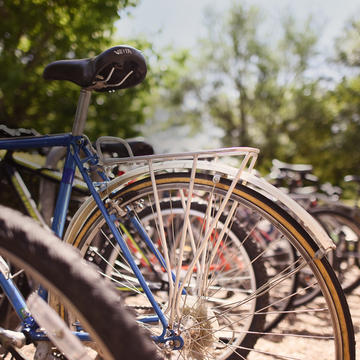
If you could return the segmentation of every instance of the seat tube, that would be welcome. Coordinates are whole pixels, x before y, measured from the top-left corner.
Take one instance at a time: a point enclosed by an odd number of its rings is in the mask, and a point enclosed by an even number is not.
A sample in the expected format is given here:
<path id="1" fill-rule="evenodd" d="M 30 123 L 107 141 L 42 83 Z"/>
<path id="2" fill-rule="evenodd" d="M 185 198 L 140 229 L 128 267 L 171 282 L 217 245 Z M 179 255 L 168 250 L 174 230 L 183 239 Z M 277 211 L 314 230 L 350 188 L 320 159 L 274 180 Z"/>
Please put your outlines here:
<path id="1" fill-rule="evenodd" d="M 73 156 L 71 151 L 67 151 L 67 153 L 61 182 L 56 204 L 53 222 L 52 223 L 52 229 L 58 237 L 62 238 L 63 232 L 65 226 L 66 216 L 71 195 L 72 186 L 74 178 L 76 166 Z"/>
<path id="2" fill-rule="evenodd" d="M 71 192 L 75 171 L 76 166 L 74 158 L 68 147 L 64 169 L 56 204 L 54 217 L 52 225 L 52 229 L 58 237 L 62 238 L 68 206 L 70 200 Z M 84 130 L 91 97 L 91 91 L 82 88 L 79 98 L 72 131 L 72 136 L 81 136 Z"/>
<path id="3" fill-rule="evenodd" d="M 52 225 L 52 229 L 58 237 L 62 237 L 65 224 L 66 214 L 68 208 L 75 171 L 76 165 L 72 155 L 68 148 L 63 174 L 56 204 L 54 217 Z M 81 136 L 84 130 L 91 97 L 91 91 L 82 88 L 79 98 L 72 131 L 72 136 Z"/>

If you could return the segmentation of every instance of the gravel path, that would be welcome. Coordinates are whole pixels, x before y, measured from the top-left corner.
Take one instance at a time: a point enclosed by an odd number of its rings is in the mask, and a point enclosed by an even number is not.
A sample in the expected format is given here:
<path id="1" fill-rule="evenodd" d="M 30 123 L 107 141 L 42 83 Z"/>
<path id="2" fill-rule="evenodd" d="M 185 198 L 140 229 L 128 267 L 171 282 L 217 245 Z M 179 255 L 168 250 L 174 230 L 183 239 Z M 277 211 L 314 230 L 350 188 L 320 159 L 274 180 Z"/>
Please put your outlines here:
<path id="1" fill-rule="evenodd" d="M 292 337 L 284 338 L 277 342 L 276 336 L 267 336 L 259 339 L 256 345 L 259 349 L 272 353 L 272 349 L 276 349 L 277 354 L 284 354 L 298 358 L 296 354 L 301 354 L 300 358 L 305 358 L 308 360 L 316 360 L 323 357 L 326 353 L 332 359 L 329 352 L 330 350 L 327 341 L 314 340 L 303 342 L 301 338 L 296 338 Z M 328 325 L 328 318 L 326 322 L 320 316 L 305 314 L 300 315 L 292 315 L 284 319 L 273 332 L 281 332 L 281 329 L 288 330 L 292 333 L 297 333 L 321 334 L 318 330 L 323 331 Z M 349 305 L 354 327 L 355 336 L 357 345 L 356 348 L 356 360 L 360 360 L 360 286 L 346 297 Z M 251 353 L 247 360 L 263 360 L 268 357 L 258 354 Z M 315 300 L 307 306 L 314 307 Z"/>
<path id="2" fill-rule="evenodd" d="M 267 336 L 265 340 L 265 338 L 258 339 L 261 344 L 261 349 L 271 351 L 275 346 L 278 352 L 280 347 L 284 347 L 284 353 L 290 356 L 289 349 L 293 350 L 293 355 L 296 356 L 296 351 L 302 352 L 302 356 L 307 353 L 307 360 L 315 360 L 323 357 L 323 354 L 328 352 L 329 350 L 325 342 L 323 345 L 320 340 L 315 340 L 310 345 L 308 340 L 306 343 L 306 347 L 301 347 L 301 339 L 294 338 L 290 338 L 285 341 L 278 342 L 275 335 L 274 337 Z M 357 346 L 357 354 L 356 359 L 360 360 L 360 286 L 347 296 L 347 297 L 353 321 Z M 321 318 L 307 316 L 303 318 L 302 322 L 297 321 L 292 325 L 296 326 L 296 329 L 302 332 L 307 331 L 316 333 L 316 327 L 327 325 L 321 323 Z M 33 346 L 28 346 L 19 351 L 27 358 L 33 353 Z M 259 354 L 251 354 L 248 360 L 259 360 L 265 358 Z M 292 322 L 291 316 L 290 319 L 284 319 L 287 328 Z M 281 323 L 279 327 L 281 330 Z"/>

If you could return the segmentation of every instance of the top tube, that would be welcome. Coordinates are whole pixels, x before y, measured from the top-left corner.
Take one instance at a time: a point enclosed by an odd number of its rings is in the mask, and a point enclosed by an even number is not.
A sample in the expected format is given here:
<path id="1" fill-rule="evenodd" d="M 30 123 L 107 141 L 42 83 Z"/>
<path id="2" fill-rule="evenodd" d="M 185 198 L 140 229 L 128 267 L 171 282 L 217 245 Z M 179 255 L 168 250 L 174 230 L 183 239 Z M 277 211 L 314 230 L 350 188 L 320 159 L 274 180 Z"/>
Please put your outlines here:
<path id="1" fill-rule="evenodd" d="M 57 134 L 53 135 L 33 136 L 26 137 L 8 138 L 0 139 L 0 149 L 12 150 L 21 149 L 39 148 L 44 147 L 65 146 L 69 145 L 75 137 L 71 134 Z"/>

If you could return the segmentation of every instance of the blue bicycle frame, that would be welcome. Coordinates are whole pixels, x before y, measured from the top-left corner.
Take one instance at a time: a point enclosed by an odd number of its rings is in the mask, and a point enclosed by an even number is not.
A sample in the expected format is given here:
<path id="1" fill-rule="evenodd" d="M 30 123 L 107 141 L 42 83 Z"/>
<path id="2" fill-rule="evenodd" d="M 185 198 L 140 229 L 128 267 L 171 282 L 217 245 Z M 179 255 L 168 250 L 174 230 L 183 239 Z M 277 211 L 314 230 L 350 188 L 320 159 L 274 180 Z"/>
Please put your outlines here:
<path id="1" fill-rule="evenodd" d="M 109 214 L 92 181 L 84 164 L 96 165 L 98 161 L 96 154 L 89 150 L 87 139 L 81 135 L 84 125 L 90 96 L 88 91 L 82 90 L 72 134 L 63 134 L 4 139 L 0 139 L 0 149 L 9 150 L 62 146 L 68 148 L 65 162 L 52 225 L 52 229 L 58 237 L 62 237 L 76 168 L 78 168 L 89 190 L 128 262 L 155 311 L 157 318 L 139 320 L 144 322 L 151 321 L 160 321 L 163 327 L 162 335 L 154 337 L 155 341 L 163 342 L 175 340 L 182 345 L 182 339 L 173 333 L 166 337 L 167 333 L 168 322 L 156 301 L 151 291 L 133 258 L 123 238 L 115 224 L 116 217 Z M 46 334 L 37 331 L 37 325 L 27 309 L 25 301 L 10 278 L 0 271 L 0 284 L 21 320 L 24 329 L 34 341 L 47 340 Z M 141 237 L 151 248 L 156 249 L 140 223 L 135 225 Z M 89 336 L 83 332 L 74 332 L 82 340 L 90 340 Z M 165 267 L 165 262 L 161 255 L 154 251 L 161 264 Z M 47 294 L 44 289 L 39 289 L 40 295 L 46 298 Z M 102 173 L 102 177 L 107 181 L 106 175 Z M 128 215 L 131 219 L 131 211 L 128 211 Z M 80 152 L 85 155 L 81 159 Z"/>

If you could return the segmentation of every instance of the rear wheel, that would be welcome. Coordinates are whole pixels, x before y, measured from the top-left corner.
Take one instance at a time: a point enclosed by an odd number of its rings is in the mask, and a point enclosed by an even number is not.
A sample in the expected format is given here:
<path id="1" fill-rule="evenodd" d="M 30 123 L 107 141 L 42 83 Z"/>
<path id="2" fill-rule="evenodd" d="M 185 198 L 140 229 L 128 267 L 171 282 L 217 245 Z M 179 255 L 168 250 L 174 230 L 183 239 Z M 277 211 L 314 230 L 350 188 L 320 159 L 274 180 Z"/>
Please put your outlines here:
<path id="1" fill-rule="evenodd" d="M 184 344 L 177 349 L 159 346 L 168 358 L 205 359 L 241 359 L 248 355 L 251 360 L 260 357 L 308 359 L 314 356 L 314 345 L 321 350 L 316 356 L 320 359 L 354 359 L 354 340 L 351 320 L 346 301 L 334 273 L 325 258 L 316 258 L 318 247 L 307 231 L 282 209 L 270 200 L 246 186 L 238 184 L 232 192 L 226 206 L 221 207 L 231 184 L 229 180 L 198 174 L 193 180 L 188 173 L 161 174 L 155 178 L 156 184 L 147 178 L 132 183 L 112 193 L 107 202 L 111 212 L 118 217 L 119 229 L 156 298 L 163 308 L 172 329 L 184 339 Z M 139 316 L 154 315 L 153 310 L 122 254 L 117 248 L 99 210 L 89 214 L 81 214 L 85 221 L 83 227 L 70 242 L 81 250 L 83 257 L 101 266 L 104 275 L 112 278 L 128 305 L 133 307 Z M 230 239 L 226 244 L 238 254 L 246 242 L 255 243 L 254 230 L 273 226 L 279 234 L 276 238 L 291 244 L 299 255 L 286 266 L 267 268 L 267 283 L 256 283 L 256 288 L 240 282 L 240 276 L 228 277 L 226 266 L 222 265 L 220 253 L 223 239 Z M 294 311 L 284 311 L 279 304 L 297 295 L 295 290 L 284 292 L 284 285 L 302 269 L 309 269 L 314 276 L 314 281 L 308 286 L 321 289 L 321 294 L 311 306 L 303 307 Z M 150 252 L 124 219 L 130 210 L 143 225 L 154 245 L 164 257 L 167 265 L 180 280 L 171 287 L 171 276 Z M 274 251 L 267 247 L 262 249 L 255 258 L 244 248 L 251 263 L 243 261 L 244 271 L 250 272 L 250 268 L 267 266 L 268 258 Z M 248 320 L 267 317 L 265 321 L 284 313 L 290 316 L 284 319 L 272 333 L 268 333 L 263 321 L 257 321 L 257 329 L 250 327 L 254 322 Z M 252 227 L 238 222 L 239 230 L 234 239 L 225 234 L 235 233 L 233 226 L 238 213 L 249 219 L 256 219 Z M 154 334 L 158 331 L 157 324 L 141 324 Z M 198 202 L 205 208 L 198 214 L 191 206 Z M 202 219 L 205 229 L 200 229 L 198 220 L 194 221 L 194 217 Z M 183 221 L 174 209 L 182 209 Z M 240 265 L 227 269 L 239 271 Z M 161 208 L 161 204 L 167 203 L 166 210 Z M 243 288 L 248 291 L 240 292 Z"/>

